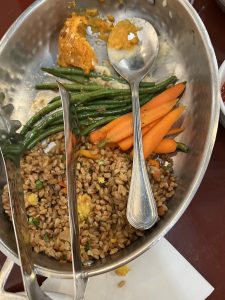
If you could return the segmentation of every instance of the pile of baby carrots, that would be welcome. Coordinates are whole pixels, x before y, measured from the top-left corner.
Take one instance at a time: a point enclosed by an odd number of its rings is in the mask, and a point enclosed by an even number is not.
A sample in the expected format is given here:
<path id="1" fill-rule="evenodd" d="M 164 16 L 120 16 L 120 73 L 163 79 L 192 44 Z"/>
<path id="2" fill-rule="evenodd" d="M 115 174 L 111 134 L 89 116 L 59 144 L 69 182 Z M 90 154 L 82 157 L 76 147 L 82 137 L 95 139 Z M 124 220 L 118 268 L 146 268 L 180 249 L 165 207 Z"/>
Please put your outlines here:
<path id="1" fill-rule="evenodd" d="M 170 153 L 175 151 L 178 149 L 188 152 L 188 147 L 181 143 L 177 143 L 174 138 L 169 138 L 168 135 L 177 135 L 185 129 L 183 128 L 172 128 L 173 126 L 185 110 L 185 106 L 179 105 L 179 98 L 185 90 L 185 83 L 179 83 L 166 89 L 165 91 L 158 95 L 141 107 L 141 122 L 143 145 L 144 156 L 146 160 L 152 153 Z M 128 113 L 112 121 L 103 127 L 94 131 L 90 135 L 90 141 L 96 144 L 103 143 L 111 145 L 117 145 L 124 151 L 132 150 L 133 144 L 133 134 L 132 113 Z"/>

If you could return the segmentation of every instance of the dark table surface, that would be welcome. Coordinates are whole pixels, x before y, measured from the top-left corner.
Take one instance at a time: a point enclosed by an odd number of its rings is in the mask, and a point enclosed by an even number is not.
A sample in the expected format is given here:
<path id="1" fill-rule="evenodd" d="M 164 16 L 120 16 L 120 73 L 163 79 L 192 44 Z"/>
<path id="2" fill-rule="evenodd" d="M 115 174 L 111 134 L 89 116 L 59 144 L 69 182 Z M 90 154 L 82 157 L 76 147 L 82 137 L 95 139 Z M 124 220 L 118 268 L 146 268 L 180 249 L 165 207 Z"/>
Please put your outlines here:
<path id="1" fill-rule="evenodd" d="M 225 211 L 225 129 L 219 126 L 216 142 L 209 166 L 199 189 L 188 209 L 172 230 L 168 233 L 166 237 L 185 258 L 215 287 L 215 292 L 207 299 L 212 300 L 221 300 L 225 299 L 225 230 L 225 219 L 224 215 Z M 224 36 L 225 22 L 225 15 L 217 5 L 215 0 L 195 0 L 194 6 L 205 24 L 211 38 L 215 50 L 219 66 L 225 59 L 225 40 Z M 8 28 L 24 9 L 34 1 L 30 0 L 9 0 L 7 1 L 1 1 L 0 18 L 0 38 Z M 22 281 L 19 268 L 15 266 L 6 287 L 10 291 L 17 291 L 22 290 Z M 4 255 L 0 253 L 0 269 L 5 259 Z"/>

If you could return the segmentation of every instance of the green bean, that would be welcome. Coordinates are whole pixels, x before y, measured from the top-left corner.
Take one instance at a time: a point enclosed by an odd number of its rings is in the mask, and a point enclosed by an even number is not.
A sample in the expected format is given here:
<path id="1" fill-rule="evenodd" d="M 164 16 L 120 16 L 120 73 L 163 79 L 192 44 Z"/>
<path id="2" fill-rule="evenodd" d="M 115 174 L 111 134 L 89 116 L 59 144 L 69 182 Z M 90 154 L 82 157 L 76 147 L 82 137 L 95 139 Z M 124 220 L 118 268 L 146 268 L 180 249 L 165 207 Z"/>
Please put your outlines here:
<path id="1" fill-rule="evenodd" d="M 80 81 L 82 84 L 82 80 L 93 78 L 100 78 L 105 81 L 115 81 L 126 84 L 128 83 L 122 78 L 117 76 L 110 76 L 91 71 L 89 74 L 84 73 L 83 69 L 75 68 L 51 67 L 43 67 L 42 70 L 50 74 L 54 75 L 58 77 L 65 78 L 75 82 L 76 75 L 80 77 Z M 141 82 L 139 87 L 151 87 L 155 85 L 155 82 Z M 64 76 L 68 76 L 68 77 L 64 77 Z M 71 79 L 69 77 L 70 75 Z"/>
<path id="2" fill-rule="evenodd" d="M 80 128 L 81 127 L 85 127 L 90 125 L 94 123 L 95 122 L 99 121 L 103 119 L 103 117 L 99 117 L 97 118 L 93 118 L 82 120 L 79 121 Z"/>
<path id="3" fill-rule="evenodd" d="M 103 100 L 101 100 L 95 99 L 97 100 L 93 103 L 89 103 L 89 105 L 95 105 L 95 103 L 101 105 L 107 103 L 105 102 L 112 103 L 116 103 L 118 101 L 120 103 L 125 100 L 129 100 L 129 102 L 131 101 L 131 97 L 129 95 L 115 96 L 111 96 L 109 95 L 108 97 Z M 61 99 L 60 96 L 57 96 L 53 98 L 48 104 L 54 103 L 54 102 L 59 100 Z M 78 94 L 82 95 L 84 93 L 82 92 L 78 92 L 74 93 L 70 93 L 70 95 L 74 95 L 73 94 L 77 96 Z"/>
<path id="4" fill-rule="evenodd" d="M 53 98 L 48 104 L 51 104 L 61 99 L 61 97 L 59 96 L 57 96 Z"/>
<path id="5" fill-rule="evenodd" d="M 79 104 L 83 104 L 88 101 L 92 101 L 96 99 L 103 98 L 108 95 L 112 95 L 113 92 L 116 95 L 120 95 L 121 93 L 123 94 L 125 90 L 115 90 L 107 89 L 109 90 L 99 91 L 95 91 L 87 93 L 79 94 L 71 94 L 71 101 L 74 105 L 77 101 Z M 52 103 L 48 104 L 47 106 L 43 108 L 30 118 L 28 121 L 24 126 L 21 131 L 21 134 L 24 135 L 29 131 L 32 126 L 38 122 L 41 118 L 60 107 L 61 107 L 61 100 L 57 100 Z M 94 116 L 98 116 L 95 113 Z M 92 113 L 90 116 L 93 116 Z M 84 116 L 81 117 L 84 118 Z M 88 114 L 86 115 L 89 116 Z"/>
<path id="6" fill-rule="evenodd" d="M 104 89 L 104 87 L 100 85 L 92 84 L 85 85 L 76 83 L 63 83 L 63 86 L 69 91 L 94 91 L 100 89 Z M 35 88 L 39 90 L 58 90 L 58 86 L 56 82 L 55 84 L 54 82 L 52 83 L 42 83 L 35 85 Z"/>
<path id="7" fill-rule="evenodd" d="M 76 110 L 79 116 L 79 112 L 89 112 L 104 111 L 106 110 L 106 106 L 100 105 L 102 106 L 98 105 L 100 106 L 85 107 L 87 106 L 78 106 L 76 109 Z"/>
<path id="8" fill-rule="evenodd" d="M 26 135 L 24 144 L 25 148 L 29 150 L 33 148 L 37 144 L 50 135 L 64 130 L 63 120 L 62 115 L 62 111 L 60 110 L 50 115 L 39 122 L 37 126 L 34 127 L 32 131 L 31 131 Z M 80 112 L 78 116 L 80 125 L 86 127 L 82 131 L 82 135 L 86 135 L 96 128 L 107 123 L 125 113 L 131 111 L 131 104 L 126 107 L 117 109 L 115 108 L 109 111 L 100 112 L 96 111 L 97 112 L 83 113 Z M 141 106 L 142 105 L 148 102 L 150 98 L 149 94 L 144 96 L 140 101 Z M 49 126 L 53 126 L 50 129 Z M 98 117 L 101 115 L 103 117 Z"/>
<path id="9" fill-rule="evenodd" d="M 64 67 L 49 68 L 43 67 L 42 70 L 48 73 L 53 74 L 53 71 L 55 76 L 56 72 L 59 76 L 59 74 L 76 75 L 80 75 L 84 76 L 88 78 L 99 78 L 99 77 L 106 81 L 110 81 L 115 80 L 122 83 L 126 83 L 126 81 L 120 77 L 116 77 L 104 75 L 91 71 L 90 73 L 86 74 L 82 69 L 76 68 L 62 68 Z"/>
<path id="10" fill-rule="evenodd" d="M 79 120 L 83 120 L 87 118 L 94 118 L 100 116 L 102 117 L 107 116 L 116 115 L 128 112 L 132 111 L 131 110 L 131 105 L 127 105 L 126 102 L 124 106 L 120 105 L 120 106 L 115 105 L 91 106 L 90 107 L 82 106 L 76 108 L 78 115 Z M 56 112 L 48 115 L 42 119 L 40 121 L 28 134 L 28 140 L 31 134 L 33 138 L 37 136 L 40 131 L 50 126 L 55 125 L 63 124 L 63 114 L 62 110 L 60 110 Z M 140 101 L 140 105 L 142 105 L 148 102 L 151 98 L 149 95 L 145 95 Z M 25 137 L 25 146 L 27 143 L 27 134 Z"/>
<path id="11" fill-rule="evenodd" d="M 126 105 L 131 103 L 131 99 L 130 97 L 126 100 L 121 100 L 115 101 L 117 100 L 112 101 L 108 99 L 102 100 L 98 100 L 88 103 L 87 104 L 89 108 L 90 106 L 90 108 L 94 106 L 103 106 L 105 105 L 109 107 L 122 106 Z"/>
<path id="12" fill-rule="evenodd" d="M 81 120 L 79 120 L 79 125 L 81 129 L 85 129 L 87 126 L 91 125 L 96 122 L 103 119 L 105 117 L 100 117 L 96 118 L 93 118 Z M 57 120 L 51 124 L 53 126 L 51 127 L 58 125 L 63 125 L 63 119 L 59 120 Z"/>
<path id="13" fill-rule="evenodd" d="M 58 125 L 63 124 L 63 119 L 57 119 L 59 120 L 55 119 L 57 120 L 53 121 L 51 125 L 54 126 Z"/>
<path id="14" fill-rule="evenodd" d="M 131 103 L 131 96 L 127 96 L 129 97 L 125 97 L 124 99 L 120 99 L 120 97 L 118 97 L 118 99 L 119 100 L 103 99 L 105 100 L 100 99 L 100 100 L 97 99 L 91 102 L 87 103 L 87 104 L 89 107 L 97 105 L 116 105 L 114 106 L 118 105 L 127 104 Z M 116 99 L 117 99 L 117 97 L 115 98 Z"/>
<path id="15" fill-rule="evenodd" d="M 64 78 L 78 83 L 83 84 L 90 84 L 90 83 L 85 77 L 81 76 L 73 76 L 65 75 L 65 76 Z"/>
<path id="16" fill-rule="evenodd" d="M 113 89 L 107 88 L 109 89 L 102 89 L 94 91 L 85 92 L 81 93 L 72 93 L 70 94 L 71 98 L 71 102 L 74 104 L 78 104 L 78 105 L 82 104 L 86 102 L 90 102 L 97 99 L 103 99 L 107 97 L 120 96 L 125 96 L 130 95 L 130 91 L 129 90 Z"/>
<path id="17" fill-rule="evenodd" d="M 112 95 L 107 95 L 107 99 L 106 97 L 103 101 L 102 97 L 100 97 L 100 100 L 96 98 L 94 102 L 92 102 L 88 103 L 88 106 L 95 105 L 116 104 L 115 105 L 123 103 L 127 103 L 131 102 L 131 97 L 130 95 L 114 96 L 116 95 L 110 96 Z M 51 104 L 61 99 L 60 96 L 57 96 L 53 98 L 48 104 Z M 74 93 L 70 93 L 70 96 L 73 96 L 73 94 L 76 99 L 77 97 L 77 95 L 82 95 L 85 93 L 79 92 L 81 93 L 78 92 Z M 77 103 L 78 105 L 80 104 L 78 103 Z"/>
<path id="18" fill-rule="evenodd" d="M 24 135 L 29 131 L 32 126 L 36 123 L 44 116 L 55 110 L 60 107 L 61 107 L 61 100 L 56 100 L 40 110 L 36 114 L 32 116 L 24 126 L 21 131 L 21 134 Z M 95 99 L 100 97 L 103 98 L 107 95 L 110 94 L 110 90 L 105 90 L 103 91 L 98 91 L 88 92 L 80 94 L 72 94 L 71 97 L 71 103 L 75 103 L 79 101 L 79 103 L 83 103 L 87 101 L 91 101 Z"/>
<path id="19" fill-rule="evenodd" d="M 130 93 L 126 93 L 121 95 L 117 95 L 111 94 L 113 95 L 106 95 L 108 96 L 104 99 L 100 99 L 100 101 L 110 101 L 108 102 L 118 101 L 127 100 L 131 98 L 131 94 Z M 97 98 L 96 101 L 99 101 Z M 120 89 L 119 91 L 121 91 Z"/>
<path id="20" fill-rule="evenodd" d="M 63 120 L 63 111 L 61 110 L 60 110 L 56 111 L 56 112 L 46 116 L 46 117 L 41 120 L 40 121 L 37 125 L 36 128 L 40 131 L 45 128 L 52 125 L 52 123 L 53 123 L 57 120 Z"/>
<path id="21" fill-rule="evenodd" d="M 127 105 L 123 107 L 116 107 L 109 109 L 111 110 L 99 111 L 101 110 L 97 111 L 86 112 L 86 110 L 84 110 L 83 114 L 81 111 L 78 115 L 78 119 L 81 120 L 82 120 L 89 117 L 106 116 L 117 116 L 130 112 L 132 109 L 132 105 Z M 145 95 L 146 96 L 141 98 L 140 103 L 141 106 L 148 102 L 153 96 Z"/>
<path id="22" fill-rule="evenodd" d="M 42 70 L 48 73 L 56 76 L 59 77 L 68 79 L 72 81 L 75 81 L 76 76 L 81 76 L 81 83 L 82 81 L 82 77 L 85 81 L 85 78 L 100 78 L 104 80 L 105 81 L 117 81 L 124 84 L 128 84 L 127 83 L 123 78 L 116 76 L 111 76 L 103 75 L 99 73 L 91 71 L 89 74 L 83 73 L 85 72 L 81 69 L 75 68 L 59 68 L 61 67 L 53 68 L 47 68 L 43 67 Z M 155 83 L 153 82 L 141 82 L 140 87 L 150 87 L 155 85 Z M 71 80 L 69 77 L 70 76 L 71 76 Z M 67 76 L 68 76 L 68 77 L 64 77 Z"/>
<path id="23" fill-rule="evenodd" d="M 25 135 L 35 123 L 36 123 L 44 116 L 53 111 L 61 106 L 61 101 L 56 101 L 53 103 L 49 104 L 45 107 L 43 108 L 31 117 L 27 122 L 22 129 L 20 133 L 23 135 Z"/>
<path id="24" fill-rule="evenodd" d="M 140 93 L 139 91 L 140 94 L 149 93 L 153 93 L 160 92 L 166 89 L 168 85 L 173 84 L 175 84 L 177 80 L 177 77 L 176 76 L 172 76 L 167 79 L 159 83 L 158 83 L 151 87 L 145 88 L 141 88 L 139 89 Z"/>
<path id="25" fill-rule="evenodd" d="M 125 100 L 123 103 L 122 101 L 118 103 L 122 103 L 120 104 L 122 105 L 114 104 L 114 101 L 111 106 L 109 106 L 105 105 L 105 108 L 108 109 L 114 110 L 118 110 L 119 108 L 126 113 L 126 111 L 128 108 L 130 112 L 132 108 L 132 101 L 131 99 L 129 100 Z M 145 104 L 151 100 L 154 96 L 154 94 L 151 94 L 147 95 L 142 95 L 139 100 L 140 100 L 140 106 L 144 105 Z M 90 107 L 90 111 L 93 106 L 88 106 Z M 99 111 L 101 111 L 100 109 Z"/>
<path id="26" fill-rule="evenodd" d="M 87 103 L 88 107 L 90 107 L 98 105 L 117 106 L 122 106 L 128 103 L 131 103 L 131 97 L 129 96 L 126 96 L 122 97 L 115 97 L 114 99 L 108 98 L 101 100 L 95 99 L 95 101 Z M 60 100 L 61 99 L 60 96 L 58 96 L 54 98 L 47 104 L 51 104 L 55 102 Z M 79 102 L 74 105 L 81 106 L 79 103 Z"/>
<path id="27" fill-rule="evenodd" d="M 24 130 L 23 133 L 25 135 L 24 142 L 25 147 L 26 147 L 31 137 L 33 139 L 37 137 L 40 131 L 53 125 L 53 126 L 61 124 L 63 124 L 63 114 L 62 110 L 60 110 L 53 113 L 47 115 L 47 116 L 40 120 L 40 121 L 32 130 L 27 133 Z M 112 115 L 122 111 L 122 112 L 131 109 L 124 106 L 123 105 L 123 109 L 118 109 L 118 107 L 110 107 L 102 106 L 102 111 L 100 106 L 90 108 L 91 107 L 79 107 L 75 110 L 77 110 L 79 120 L 81 120 L 92 117 L 92 118 L 97 117 L 100 115 L 104 116 L 107 115 Z M 111 109 L 110 111 L 106 111 L 106 108 Z"/>
<path id="28" fill-rule="evenodd" d="M 53 125 L 55 125 L 55 122 L 61 122 L 58 124 L 62 124 L 63 122 L 63 112 L 64 111 L 60 110 L 48 115 L 42 119 L 40 121 L 32 130 L 27 133 L 26 134 L 24 138 L 24 144 L 26 148 L 27 144 L 31 138 L 33 139 L 38 136 L 39 133 L 46 128 L 48 128 Z"/>
<path id="29" fill-rule="evenodd" d="M 42 132 L 36 137 L 35 138 L 30 140 L 27 144 L 26 146 L 27 150 L 30 150 L 36 145 L 40 142 L 47 138 L 49 136 L 56 133 L 60 132 L 64 130 L 64 126 L 62 125 L 57 125 L 59 126 L 55 126 L 46 130 L 47 131 Z"/>
<path id="30" fill-rule="evenodd" d="M 109 97 L 118 96 L 130 95 L 130 91 L 128 90 L 107 89 L 100 89 L 102 90 L 92 91 L 94 92 L 84 93 L 79 98 L 76 94 L 72 93 L 71 94 L 71 102 L 75 104 L 77 103 L 78 105 L 83 104 L 87 102 L 88 103 L 94 100 L 99 99 L 103 99 L 109 96 Z"/>
<path id="31" fill-rule="evenodd" d="M 58 72 L 53 69 L 52 68 L 51 72 L 46 72 L 53 75 L 57 77 L 63 78 L 71 81 L 83 84 L 84 82 L 88 82 L 87 80 L 88 78 L 82 75 L 65 74 L 60 72 Z"/>
<path id="32" fill-rule="evenodd" d="M 82 93 L 77 94 L 71 93 L 71 98 L 72 102 L 81 100 L 78 104 L 85 102 L 91 101 L 95 99 L 100 99 L 106 97 L 111 97 L 130 96 L 130 90 L 126 89 L 117 89 L 107 88 L 104 88 L 90 92 Z M 140 94 L 153 93 L 159 92 L 163 90 L 170 84 L 175 83 L 177 79 L 176 76 L 171 76 L 171 77 L 153 87 L 143 89 L 142 87 L 140 90 Z M 68 84 L 64 87 L 69 88 L 70 84 Z M 53 101 L 57 103 L 57 100 Z"/>
<path id="33" fill-rule="evenodd" d="M 89 80 L 88 82 L 84 77 L 80 76 L 65 75 L 60 77 L 74 82 L 75 82 L 79 84 L 89 84 Z"/>
<path id="34" fill-rule="evenodd" d="M 117 89 L 113 89 L 107 88 L 109 89 L 100 89 L 95 91 L 89 92 L 79 93 L 77 94 L 71 93 L 71 103 L 80 105 L 86 103 L 88 103 L 94 100 L 98 99 L 103 99 L 107 97 L 111 97 L 130 96 L 130 90 L 124 89 L 125 90 Z M 61 107 L 61 100 L 57 100 L 52 103 L 49 104 L 38 112 L 32 117 L 30 119 L 23 128 L 21 132 L 23 135 L 27 133 L 33 125 L 37 122 L 44 116 L 58 108 Z M 171 76 L 171 77 L 160 83 L 151 88 L 141 89 L 140 90 L 140 95 L 142 95 L 148 93 L 155 93 L 164 90 L 168 85 L 173 83 L 177 80 L 176 76 Z M 85 118 L 85 114 L 80 117 L 82 118 L 80 119 Z M 92 117 L 97 115 L 95 114 L 91 114 Z M 86 117 L 90 116 L 87 113 Z"/>
<path id="35" fill-rule="evenodd" d="M 177 143 L 177 150 L 182 152 L 187 153 L 189 152 L 189 148 L 186 144 L 178 142 Z"/>
<path id="36" fill-rule="evenodd" d="M 87 93 L 91 93 L 93 91 L 89 91 L 81 92 L 77 91 L 76 93 L 73 93 L 73 95 L 76 95 L 76 97 L 86 95 Z M 51 104 L 62 99 L 61 98 L 60 96 L 57 96 L 53 98 L 48 104 Z M 71 97 L 72 93 L 69 92 L 69 93 Z"/>
<path id="37" fill-rule="evenodd" d="M 32 130 L 28 131 L 26 135 L 24 137 L 23 143 L 25 148 L 27 148 L 27 144 L 28 144 L 31 142 L 29 141 L 37 137 L 40 132 L 38 132 L 38 131 L 35 126 Z"/>
<path id="38" fill-rule="evenodd" d="M 47 138 L 47 137 L 51 135 L 59 132 L 64 131 L 64 124 L 52 127 L 51 127 L 43 132 L 43 131 L 36 137 L 35 138 L 31 138 L 27 143 L 26 148 L 28 150 L 30 150 L 40 142 Z M 96 128 L 109 122 L 115 119 L 117 117 L 113 116 L 107 116 L 109 117 L 102 118 L 94 122 L 87 127 L 82 131 L 82 135 L 86 135 Z"/>
<path id="39" fill-rule="evenodd" d="M 79 114 L 78 116 L 78 120 L 82 120 L 88 118 L 94 118 L 98 116 L 106 117 L 107 116 L 116 116 L 116 117 L 122 114 L 124 114 L 128 112 L 130 112 L 131 107 L 130 106 L 127 108 L 120 109 L 107 111 L 100 112 L 102 111 L 88 112 L 84 112 Z"/>
<path id="40" fill-rule="evenodd" d="M 74 75 L 83 76 L 89 78 L 89 74 L 86 74 L 82 69 L 78 68 L 59 67 L 41 67 L 42 71 L 46 72 L 53 75 L 61 75 L 59 74 Z"/>
<path id="41" fill-rule="evenodd" d="M 121 96 L 126 95 L 130 95 L 130 89 L 118 89 L 108 88 L 98 85 L 90 85 L 92 84 L 86 85 L 81 85 L 73 83 L 74 84 L 64 84 L 64 87 L 69 91 L 89 91 L 104 92 L 109 91 L 106 95 L 110 96 L 117 95 Z M 139 94 L 152 93 L 154 93 L 162 91 L 170 84 L 172 84 L 176 82 L 177 81 L 177 77 L 176 76 L 172 76 L 167 79 L 153 86 L 148 87 L 139 89 Z M 45 89 L 49 90 L 54 89 L 52 90 L 58 89 L 58 87 L 57 83 L 45 83 L 36 85 L 37 90 L 38 89 Z"/>
<path id="42" fill-rule="evenodd" d="M 91 102 L 90 101 L 87 105 L 90 107 L 98 105 L 105 105 L 114 107 L 115 106 L 122 106 L 126 104 L 131 104 L 131 96 L 127 95 L 129 96 L 124 96 L 116 97 L 113 99 L 107 98 L 103 100 L 100 100 L 96 99 L 95 101 Z M 140 100 L 144 98 L 146 98 L 147 95 L 151 100 L 152 96 L 155 96 L 159 93 L 155 93 L 155 94 L 140 95 Z"/>
<path id="43" fill-rule="evenodd" d="M 117 118 L 118 117 L 113 116 L 109 116 L 107 117 L 101 119 L 101 120 L 94 122 L 83 130 L 81 131 L 81 135 L 87 135 L 92 131 L 102 125 L 104 125 L 113 120 Z"/>
<path id="44" fill-rule="evenodd" d="M 123 95 L 118 95 L 118 91 L 122 91 L 124 90 L 109 89 L 105 88 L 103 93 L 107 90 L 117 91 L 116 93 L 106 92 L 106 96 L 110 98 L 107 98 L 103 101 L 114 101 L 125 100 L 129 100 L 131 99 L 130 95 L 130 91 L 128 92 L 127 88 L 124 93 L 123 91 L 122 94 Z M 143 94 L 143 90 L 146 93 L 157 93 L 164 89 L 170 84 L 171 84 L 175 83 L 177 79 L 176 76 L 172 76 L 170 77 L 164 81 L 154 86 L 156 89 L 152 91 L 152 89 L 141 89 L 141 93 Z M 61 99 L 59 98 L 61 97 L 57 96 L 50 101 L 49 104 L 56 102 L 57 101 Z M 71 93 L 72 98 L 75 97 L 77 97 L 78 93 L 74 94 L 75 93 Z M 99 100 L 101 101 L 97 104 L 104 104 L 106 103 L 100 102 L 104 100 Z M 82 95 L 82 92 L 78 94 Z M 96 99 L 96 101 L 99 101 L 97 98 Z M 92 105 L 92 103 L 89 104 Z M 93 105 L 95 104 L 94 102 Z"/>
<path id="45" fill-rule="evenodd" d="M 99 105 L 100 104 L 95 105 L 85 106 L 80 106 L 76 107 L 76 109 L 79 115 L 79 112 L 83 112 L 88 111 L 86 112 L 93 111 L 103 111 L 107 110 L 121 107 L 122 108 L 128 106 L 126 105 L 132 102 L 130 100 L 129 102 L 125 102 L 113 103 L 109 104 L 107 103 Z"/>
<path id="46" fill-rule="evenodd" d="M 85 106 L 106 105 L 104 104 L 111 105 L 119 105 L 125 103 L 130 103 L 131 101 L 131 95 L 125 95 L 119 96 L 114 94 L 113 97 L 109 95 L 106 95 L 105 98 L 100 95 L 100 97 L 92 100 L 93 101 L 88 102 L 84 104 L 78 102 L 74 105 L 78 106 L 85 105 Z"/>
<path id="47" fill-rule="evenodd" d="M 115 99 L 108 98 L 101 100 L 96 99 L 95 101 L 91 102 L 90 102 L 85 106 L 81 106 L 77 103 L 82 109 L 79 110 L 79 107 L 77 111 L 81 111 L 85 108 L 90 111 L 92 109 L 99 109 L 98 105 L 99 106 L 101 106 L 100 108 L 100 109 L 103 108 L 102 106 L 105 106 L 106 109 L 108 109 L 116 107 L 121 107 L 131 103 L 131 96 L 122 96 L 118 97 L 113 98 Z M 54 98 L 47 104 L 51 104 L 61 99 L 60 98 L 59 96 Z M 157 94 L 149 94 L 149 99 L 153 98 L 151 97 Z M 141 95 L 140 97 L 140 101 L 143 97 L 146 97 L 146 95 Z"/>
<path id="48" fill-rule="evenodd" d="M 140 84 L 140 88 L 146 88 L 155 86 L 157 84 L 154 82 L 141 82 Z"/>

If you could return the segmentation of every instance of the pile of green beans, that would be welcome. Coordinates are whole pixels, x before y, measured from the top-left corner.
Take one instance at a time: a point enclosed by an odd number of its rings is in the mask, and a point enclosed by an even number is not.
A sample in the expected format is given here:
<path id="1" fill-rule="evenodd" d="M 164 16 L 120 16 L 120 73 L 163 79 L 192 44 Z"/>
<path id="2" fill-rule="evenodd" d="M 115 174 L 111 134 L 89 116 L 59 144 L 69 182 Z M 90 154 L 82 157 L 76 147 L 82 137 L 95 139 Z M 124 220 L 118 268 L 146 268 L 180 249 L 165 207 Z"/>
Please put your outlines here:
<path id="1" fill-rule="evenodd" d="M 122 78 L 103 75 L 93 72 L 86 74 L 80 69 L 76 68 L 64 68 L 56 67 L 54 68 L 42 68 L 43 71 L 58 77 L 72 81 L 72 83 L 64 83 L 64 86 L 70 94 L 70 98 L 77 115 L 82 135 L 88 135 L 92 131 L 99 127 L 132 110 L 131 95 L 129 87 L 122 89 L 117 89 L 90 82 L 90 78 L 100 78 L 105 81 L 116 81 L 122 83 L 126 83 Z M 24 140 L 24 145 L 25 149 L 30 150 L 38 143 L 55 133 L 63 131 L 63 116 L 61 100 L 59 95 L 50 101 L 45 107 L 41 109 L 28 120 L 21 130 Z M 152 98 L 166 89 L 170 85 L 175 84 L 177 80 L 176 76 L 172 76 L 159 83 L 145 82 L 140 84 L 140 105 L 142 106 Z M 58 90 L 57 83 L 42 83 L 36 85 L 36 89 L 43 90 Z"/>

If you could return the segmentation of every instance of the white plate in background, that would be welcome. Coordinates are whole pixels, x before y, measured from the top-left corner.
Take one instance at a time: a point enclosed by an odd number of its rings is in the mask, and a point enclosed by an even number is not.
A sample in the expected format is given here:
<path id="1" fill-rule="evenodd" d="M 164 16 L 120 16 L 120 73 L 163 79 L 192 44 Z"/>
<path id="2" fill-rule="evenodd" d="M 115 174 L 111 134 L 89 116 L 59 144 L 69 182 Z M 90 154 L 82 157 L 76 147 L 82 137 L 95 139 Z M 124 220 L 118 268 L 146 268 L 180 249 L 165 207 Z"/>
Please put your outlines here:
<path id="1" fill-rule="evenodd" d="M 213 288 L 185 259 L 165 238 L 162 238 L 155 246 L 138 258 L 129 263 L 130 272 L 125 276 L 119 276 L 112 272 L 107 273 L 90 278 L 87 287 L 85 300 L 136 300 L 138 299 L 145 300 L 204 300 L 212 293 Z M 48 278 L 42 285 L 43 291 L 64 293 L 71 296 L 73 295 L 73 280 Z M 125 285 L 119 289 L 118 285 L 120 281 L 125 281 Z"/>

